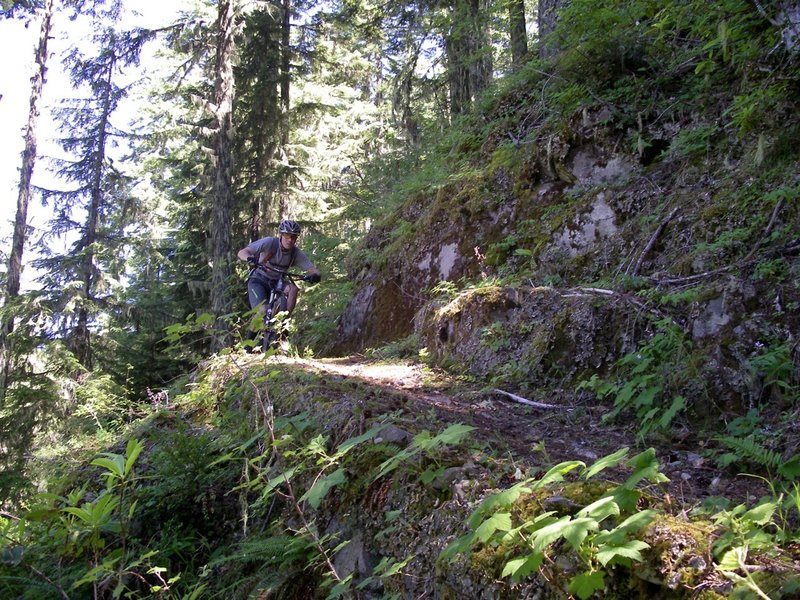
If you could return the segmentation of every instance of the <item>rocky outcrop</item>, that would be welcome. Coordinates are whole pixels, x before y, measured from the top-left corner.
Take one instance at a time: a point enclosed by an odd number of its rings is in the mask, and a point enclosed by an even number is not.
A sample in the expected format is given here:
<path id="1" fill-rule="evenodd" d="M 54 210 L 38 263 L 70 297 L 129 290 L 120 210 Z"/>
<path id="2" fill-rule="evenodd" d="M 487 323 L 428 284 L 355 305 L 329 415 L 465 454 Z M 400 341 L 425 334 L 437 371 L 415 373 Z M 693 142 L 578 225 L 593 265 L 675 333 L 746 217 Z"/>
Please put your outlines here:
<path id="1" fill-rule="evenodd" d="M 487 167 L 470 177 L 448 183 L 429 195 L 420 193 L 367 237 L 370 262 L 355 265 L 356 294 L 342 317 L 337 348 L 343 353 L 415 336 L 437 361 L 526 388 L 574 385 L 589 374 L 600 374 L 654 335 L 656 322 L 666 319 L 679 327 L 695 357 L 691 369 L 696 382 L 680 392 L 699 398 L 714 398 L 718 408 L 735 410 L 761 402 L 780 391 L 757 375 L 752 360 L 777 340 L 793 339 L 800 326 L 800 290 L 791 283 L 800 241 L 770 248 L 768 236 L 782 230 L 783 239 L 799 216 L 792 182 L 772 194 L 777 200 L 749 218 L 746 210 L 728 205 L 730 195 L 759 196 L 725 161 L 695 170 L 666 154 L 655 161 L 651 150 L 665 151 L 680 133 L 680 128 L 663 124 L 646 129 L 652 144 L 627 154 L 620 150 L 620 136 L 609 127 L 614 114 L 605 108 L 576 115 L 569 135 L 541 132 L 535 145 L 510 148 L 488 139 L 483 148 Z"/>

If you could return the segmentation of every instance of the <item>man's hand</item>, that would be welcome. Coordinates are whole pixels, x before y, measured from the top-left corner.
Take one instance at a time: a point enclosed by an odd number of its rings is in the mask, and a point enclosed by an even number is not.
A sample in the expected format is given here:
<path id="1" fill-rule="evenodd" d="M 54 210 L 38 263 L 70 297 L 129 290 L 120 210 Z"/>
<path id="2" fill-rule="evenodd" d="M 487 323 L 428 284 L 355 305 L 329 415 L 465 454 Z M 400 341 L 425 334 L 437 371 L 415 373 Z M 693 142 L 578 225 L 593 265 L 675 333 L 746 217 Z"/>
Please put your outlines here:
<path id="1" fill-rule="evenodd" d="M 252 267 L 256 267 L 258 264 L 258 258 L 255 256 L 249 256 L 247 259 L 248 264 Z"/>
<path id="2" fill-rule="evenodd" d="M 320 282 L 321 280 L 321 275 L 318 273 L 312 273 L 307 276 L 307 280 L 311 283 L 315 284 Z"/>

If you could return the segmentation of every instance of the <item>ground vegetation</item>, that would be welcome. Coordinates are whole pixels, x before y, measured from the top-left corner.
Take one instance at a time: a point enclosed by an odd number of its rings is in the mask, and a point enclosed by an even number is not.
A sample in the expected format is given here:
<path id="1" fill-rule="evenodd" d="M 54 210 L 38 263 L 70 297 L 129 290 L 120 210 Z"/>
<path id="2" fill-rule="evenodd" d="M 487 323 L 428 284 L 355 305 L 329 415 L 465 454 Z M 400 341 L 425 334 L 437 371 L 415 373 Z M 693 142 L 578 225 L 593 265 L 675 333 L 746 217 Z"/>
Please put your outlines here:
<path id="1" fill-rule="evenodd" d="M 4 453 L 0 521 L 0 590 L 9 598 L 655 598 L 794 597 L 800 589 L 800 512 L 798 213 L 798 8 L 793 2 L 680 2 L 571 0 L 539 3 L 235 3 L 200 6 L 162 29 L 127 29 L 118 3 L 92 5 L 97 52 L 71 53 L 69 64 L 93 94 L 66 114 L 67 147 L 82 152 L 70 171 L 80 188 L 65 195 L 51 233 L 78 231 L 73 252 L 43 259 L 43 287 L 14 297 L 17 331 L 27 331 L 28 344 L 15 344 L 9 403 L 0 404 L 0 421 L 15 434 L 0 441 Z M 324 274 L 322 284 L 305 289 L 280 352 L 252 352 L 242 276 L 225 254 L 272 230 L 283 215 L 298 219 L 306 231 L 300 243 Z M 128 131 L 113 125 L 117 102 L 138 88 L 117 86 L 149 43 L 161 43 L 166 73 L 141 91 L 149 100 Z M 535 7 L 544 37 L 518 40 Z"/>

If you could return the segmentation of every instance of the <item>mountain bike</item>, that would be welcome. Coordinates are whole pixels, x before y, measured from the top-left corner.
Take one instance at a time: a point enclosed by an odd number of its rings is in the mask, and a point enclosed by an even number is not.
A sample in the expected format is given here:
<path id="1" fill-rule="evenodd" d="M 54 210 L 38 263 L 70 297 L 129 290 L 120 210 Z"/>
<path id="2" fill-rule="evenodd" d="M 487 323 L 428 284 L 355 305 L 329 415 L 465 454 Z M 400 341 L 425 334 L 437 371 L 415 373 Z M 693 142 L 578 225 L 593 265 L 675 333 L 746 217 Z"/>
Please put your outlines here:
<path id="1" fill-rule="evenodd" d="M 288 300 L 286 293 L 286 287 L 288 283 L 295 284 L 299 281 L 309 281 L 309 276 L 298 273 L 259 264 L 248 271 L 248 280 L 256 270 L 260 269 L 266 272 L 279 273 L 278 278 L 273 281 L 268 298 L 265 303 L 264 325 L 262 343 L 262 351 L 266 353 L 271 348 L 276 348 L 285 334 L 285 322 L 281 315 L 286 313 Z"/>

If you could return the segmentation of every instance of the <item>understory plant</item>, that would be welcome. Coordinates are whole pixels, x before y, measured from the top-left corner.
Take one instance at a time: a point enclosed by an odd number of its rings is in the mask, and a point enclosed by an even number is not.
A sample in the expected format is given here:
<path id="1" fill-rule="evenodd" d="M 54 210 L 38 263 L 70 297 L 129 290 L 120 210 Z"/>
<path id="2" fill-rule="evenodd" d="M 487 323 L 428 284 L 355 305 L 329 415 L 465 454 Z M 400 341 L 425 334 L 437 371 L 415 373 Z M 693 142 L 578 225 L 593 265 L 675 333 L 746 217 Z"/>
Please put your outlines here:
<path id="1" fill-rule="evenodd" d="M 633 412 L 638 421 L 639 433 L 643 437 L 652 431 L 666 431 L 677 415 L 686 408 L 686 398 L 678 392 L 686 378 L 686 361 L 690 348 L 681 329 L 670 319 L 662 319 L 655 323 L 656 333 L 638 347 L 635 351 L 628 354 L 615 363 L 614 371 L 617 375 L 617 381 L 604 380 L 596 374 L 578 384 L 578 389 L 588 389 L 595 392 L 599 399 L 612 398 L 614 407 L 604 416 L 604 421 L 613 420 L 622 413 Z"/>
<path id="2" fill-rule="evenodd" d="M 105 488 L 95 491 L 89 482 L 63 496 L 47 493 L 36 495 L 34 506 L 19 518 L 3 513 L 2 523 L 0 585 L 4 597 L 70 598 L 73 592 L 85 597 L 85 588 L 90 587 L 92 598 L 142 598 L 149 597 L 174 598 L 171 587 L 180 577 L 168 577 L 166 568 L 158 562 L 157 552 L 142 546 L 133 536 L 140 480 L 133 468 L 144 447 L 141 441 L 130 439 L 123 454 L 105 452 L 91 462 L 91 466 L 101 468 L 100 478 L 105 481 Z"/>
<path id="3" fill-rule="evenodd" d="M 576 506 L 573 514 L 564 514 L 558 510 L 530 510 L 540 497 L 560 493 L 557 489 L 569 472 L 577 471 L 579 480 L 586 484 L 607 468 L 617 467 L 627 458 L 628 448 L 623 448 L 587 466 L 582 461 L 567 461 L 554 466 L 541 479 L 527 478 L 508 489 L 488 497 L 477 507 L 468 520 L 470 532 L 456 539 L 441 554 L 441 560 L 452 561 L 460 554 L 469 553 L 477 549 L 496 553 L 502 557 L 502 569 L 497 575 L 519 581 L 547 567 L 553 557 L 561 551 L 559 542 L 565 542 L 577 559 L 576 573 L 566 583 L 564 591 L 584 599 L 605 587 L 605 574 L 614 565 L 630 566 L 631 562 L 641 560 L 643 550 L 650 548 L 647 543 L 634 537 L 636 533 L 652 521 L 656 513 L 650 509 L 638 510 L 637 505 L 643 494 L 637 487 L 640 482 L 662 483 L 669 480 L 660 472 L 654 449 L 649 449 L 629 459 L 625 465 L 633 471 L 622 485 L 610 487 L 597 498 L 584 506 Z M 549 580 L 559 579 L 550 573 Z"/>
<path id="4" fill-rule="evenodd" d="M 240 493 L 244 525 L 261 520 L 269 535 L 253 542 L 271 547 L 282 544 L 293 551 L 274 554 L 272 559 L 262 562 L 254 577 L 257 581 L 254 590 L 269 580 L 271 588 L 287 589 L 297 581 L 301 572 L 312 572 L 329 598 L 350 597 L 357 582 L 353 573 L 340 573 L 335 561 L 336 554 L 351 542 L 338 531 L 326 531 L 321 526 L 325 519 L 325 502 L 334 496 L 340 498 L 405 467 L 427 486 L 445 469 L 437 461 L 437 455 L 443 448 L 460 444 L 473 428 L 460 424 L 452 424 L 436 435 L 421 430 L 403 449 L 380 441 L 380 432 L 389 425 L 389 421 L 378 422 L 360 434 L 338 441 L 320 432 L 314 415 L 307 411 L 290 416 L 276 416 L 269 397 L 254 386 L 261 427 L 253 436 L 217 461 L 245 461 L 242 482 L 232 491 Z M 369 581 L 395 576 L 401 567 L 384 563 L 369 576 Z M 363 461 L 365 456 L 374 456 L 375 460 L 368 469 L 353 468 L 353 461 Z M 240 562 L 237 556 L 245 556 L 247 552 L 236 552 L 214 562 Z M 280 514 L 272 513 L 276 505 L 284 511 Z M 274 371 L 267 379 L 278 375 Z M 276 581 L 276 573 L 283 574 Z"/>

